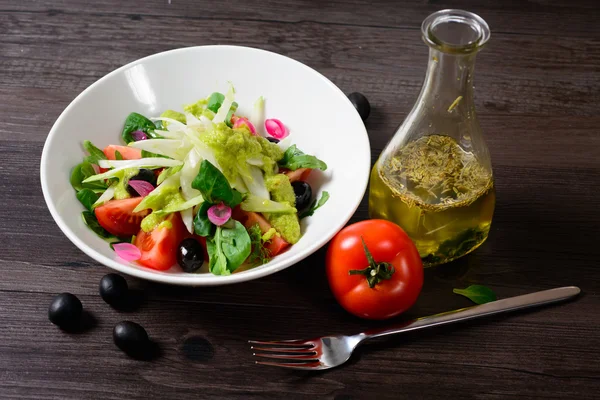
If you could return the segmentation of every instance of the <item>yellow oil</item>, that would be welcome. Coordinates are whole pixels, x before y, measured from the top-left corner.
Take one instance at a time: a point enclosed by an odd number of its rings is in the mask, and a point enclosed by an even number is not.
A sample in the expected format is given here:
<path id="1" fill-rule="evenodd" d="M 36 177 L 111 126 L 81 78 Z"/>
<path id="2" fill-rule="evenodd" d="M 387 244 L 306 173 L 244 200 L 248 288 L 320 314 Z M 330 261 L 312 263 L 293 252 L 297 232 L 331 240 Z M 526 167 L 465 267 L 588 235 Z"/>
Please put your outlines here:
<path id="1" fill-rule="evenodd" d="M 446 263 L 467 254 L 478 247 L 487 239 L 495 206 L 495 191 L 491 172 L 482 165 L 472 153 L 466 152 L 449 136 L 433 135 L 423 137 L 405 146 L 383 162 L 378 161 L 371 172 L 369 199 L 369 217 L 386 219 L 396 223 L 404 229 L 414 242 L 426 267 Z"/>

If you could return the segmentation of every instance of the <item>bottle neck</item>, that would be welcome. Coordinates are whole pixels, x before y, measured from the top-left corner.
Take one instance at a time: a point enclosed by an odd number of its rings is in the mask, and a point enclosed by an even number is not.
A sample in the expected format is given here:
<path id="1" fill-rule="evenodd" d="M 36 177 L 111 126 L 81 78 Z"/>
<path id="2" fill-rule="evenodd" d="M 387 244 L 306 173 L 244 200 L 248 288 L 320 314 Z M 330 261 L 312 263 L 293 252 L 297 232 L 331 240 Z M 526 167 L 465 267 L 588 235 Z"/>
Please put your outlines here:
<path id="1" fill-rule="evenodd" d="M 474 107 L 473 90 L 473 81 L 476 53 L 466 54 L 456 54 L 446 53 L 434 48 L 430 48 L 428 65 L 425 79 L 420 96 L 420 104 L 427 104 L 430 108 L 429 112 L 440 113 L 453 113 L 459 108 L 465 110 Z"/>

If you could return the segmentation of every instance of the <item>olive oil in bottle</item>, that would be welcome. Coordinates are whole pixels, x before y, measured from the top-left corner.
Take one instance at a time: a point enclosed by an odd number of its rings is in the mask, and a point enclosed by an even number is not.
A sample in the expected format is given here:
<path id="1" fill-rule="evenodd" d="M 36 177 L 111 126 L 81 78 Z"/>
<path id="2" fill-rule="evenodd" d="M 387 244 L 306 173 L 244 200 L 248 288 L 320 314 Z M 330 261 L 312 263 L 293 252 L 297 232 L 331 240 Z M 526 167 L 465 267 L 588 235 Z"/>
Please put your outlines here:
<path id="1" fill-rule="evenodd" d="M 413 240 L 423 260 L 425 267 L 445 263 L 462 256 L 472 251 L 485 241 L 488 235 L 495 205 L 495 194 L 492 175 L 487 168 L 480 164 L 474 154 L 464 151 L 451 137 L 438 135 L 422 136 L 400 149 L 392 156 L 374 166 L 371 174 L 369 202 L 370 217 L 390 220 L 401 226 Z"/>

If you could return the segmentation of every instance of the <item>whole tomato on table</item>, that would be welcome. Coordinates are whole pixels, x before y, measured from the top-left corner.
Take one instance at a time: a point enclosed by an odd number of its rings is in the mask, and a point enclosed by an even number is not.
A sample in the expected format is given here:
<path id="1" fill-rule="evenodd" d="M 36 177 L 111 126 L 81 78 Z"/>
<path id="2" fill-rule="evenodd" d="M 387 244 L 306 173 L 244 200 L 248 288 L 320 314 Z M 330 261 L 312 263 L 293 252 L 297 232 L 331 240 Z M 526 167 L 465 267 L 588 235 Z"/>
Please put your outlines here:
<path id="1" fill-rule="evenodd" d="M 421 259 L 415 245 L 404 231 L 396 224 L 383 220 L 367 220 L 356 223 L 345 228 L 336 235 L 329 245 L 326 260 L 327 275 L 330 287 L 338 303 L 350 313 L 362 318 L 381 320 L 396 316 L 410 308 L 416 301 L 423 285 L 423 268 Z"/>

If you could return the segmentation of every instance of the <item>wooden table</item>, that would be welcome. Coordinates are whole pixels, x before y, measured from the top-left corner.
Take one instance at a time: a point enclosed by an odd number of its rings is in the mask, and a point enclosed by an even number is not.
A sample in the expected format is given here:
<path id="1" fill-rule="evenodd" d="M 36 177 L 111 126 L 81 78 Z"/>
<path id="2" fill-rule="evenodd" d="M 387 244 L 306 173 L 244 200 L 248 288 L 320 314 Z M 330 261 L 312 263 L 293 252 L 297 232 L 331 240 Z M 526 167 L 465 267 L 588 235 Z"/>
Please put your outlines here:
<path id="1" fill-rule="evenodd" d="M 502 2 L 385 2 L 293 0 L 256 2 L 164 0 L 30 1 L 0 0 L 0 246 L 0 398 L 106 399 L 129 398 L 161 399 L 248 398 L 416 399 L 593 398 L 600 396 L 600 265 L 600 161 L 600 35 L 598 1 Z M 426 283 L 418 303 L 402 320 L 471 305 L 467 299 L 452 294 L 452 289 L 475 283 L 488 285 L 502 298 L 565 285 L 579 285 L 584 293 L 576 302 L 407 336 L 384 339 L 363 346 L 345 367 L 322 373 L 304 373 L 254 366 L 246 339 L 308 337 L 327 333 L 359 331 L 374 324 L 352 318 L 335 303 L 324 278 L 324 250 L 285 271 L 257 281 L 227 287 L 186 289 L 128 279 L 141 296 L 141 307 L 131 312 L 115 312 L 98 297 L 98 282 L 109 270 L 88 258 L 62 234 L 46 209 L 40 188 L 38 165 L 45 137 L 56 118 L 77 94 L 108 72 L 137 58 L 177 47 L 214 44 L 238 44 L 263 48 L 290 56 L 317 69 L 347 93 L 359 90 L 369 98 L 374 110 L 366 124 L 371 138 L 373 162 L 415 101 L 425 72 L 427 49 L 420 39 L 419 23 L 432 11 L 453 6 L 467 8 L 482 15 L 493 29 L 490 44 L 478 57 L 476 85 L 477 109 L 492 154 L 498 198 L 490 239 L 477 252 L 455 263 L 426 271 Z M 66 334 L 49 323 L 46 312 L 52 296 L 65 290 L 78 295 L 95 320 L 92 328 L 80 334 Z M 161 352 L 152 362 L 129 359 L 112 344 L 112 327 L 121 320 L 139 321 L 158 344 Z M 352 221 L 368 218 L 365 200 Z"/>

